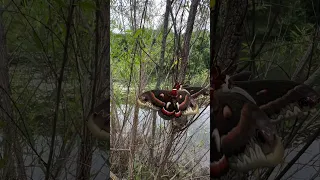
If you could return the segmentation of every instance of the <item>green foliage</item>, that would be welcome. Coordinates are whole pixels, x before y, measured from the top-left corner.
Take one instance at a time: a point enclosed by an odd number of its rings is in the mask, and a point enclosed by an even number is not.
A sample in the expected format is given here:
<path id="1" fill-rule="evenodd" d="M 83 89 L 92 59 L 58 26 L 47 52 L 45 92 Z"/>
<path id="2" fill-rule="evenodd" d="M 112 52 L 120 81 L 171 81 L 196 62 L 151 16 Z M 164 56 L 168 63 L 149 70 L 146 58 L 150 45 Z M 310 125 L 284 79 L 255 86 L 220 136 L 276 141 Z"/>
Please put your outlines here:
<path id="1" fill-rule="evenodd" d="M 239 60 L 240 67 L 246 64 L 254 62 L 257 72 L 260 78 L 283 79 L 288 79 L 292 74 L 295 70 L 299 61 L 304 55 L 311 42 L 313 41 L 316 25 L 309 19 L 319 12 L 314 11 L 310 15 L 310 10 L 316 7 L 317 2 L 291 1 L 284 1 L 280 3 L 277 1 L 271 0 L 273 1 L 266 1 L 256 2 L 254 9 L 250 0 L 247 16 L 247 21 L 245 27 L 246 31 L 245 40 L 242 41 L 242 45 Z M 311 71 L 312 73 L 318 64 L 316 60 L 319 56 L 318 52 L 314 48 Z M 271 25 L 275 17 L 275 25 Z M 261 45 L 263 48 L 257 53 Z M 252 57 L 253 55 L 256 55 L 253 60 Z"/>
<path id="2" fill-rule="evenodd" d="M 119 98 L 119 100 L 124 100 L 126 96 L 125 92 L 123 91 L 129 84 L 130 79 L 137 83 L 138 80 L 140 67 L 140 63 L 142 63 L 145 70 L 149 75 L 147 86 L 150 88 L 154 88 L 158 77 L 158 74 L 155 68 L 159 62 L 160 56 L 162 35 L 161 30 L 155 30 L 144 28 L 146 29 L 139 29 L 135 31 L 130 30 L 126 30 L 123 34 L 119 33 L 111 33 L 111 69 L 113 78 L 113 82 L 117 84 L 114 91 Z M 194 43 L 191 49 L 188 66 L 187 79 L 191 79 L 192 83 L 200 84 L 204 83 L 203 80 L 204 72 L 208 73 L 210 53 L 209 46 L 209 31 L 200 31 L 198 32 L 194 32 L 192 36 L 192 43 Z M 161 69 L 162 76 L 164 76 L 171 72 L 178 62 L 176 58 L 172 62 L 172 55 L 174 52 L 174 45 L 171 43 L 166 43 L 165 57 L 163 65 L 163 69 Z M 167 38 L 167 42 L 173 42 L 174 34 L 170 32 Z M 134 92 L 130 91 L 129 96 L 134 98 Z M 134 85 L 130 87 L 134 90 L 138 86 Z M 140 52 L 135 50 L 141 48 L 143 49 Z M 122 90 L 118 89 L 121 87 Z"/>
<path id="3" fill-rule="evenodd" d="M 68 1 L 57 0 L 51 1 L 23 1 L 15 7 L 10 5 L 3 15 L 3 19 L 5 20 L 7 47 L 10 59 L 10 76 L 12 97 L 15 105 L 18 108 L 13 108 L 14 114 L 14 118 L 18 119 L 19 126 L 31 136 L 36 135 L 51 136 L 54 113 L 57 93 L 57 81 L 56 76 L 60 70 L 63 57 L 67 27 L 66 26 L 66 19 L 70 5 Z M 94 25 L 96 7 L 94 1 L 80 1 L 75 7 L 77 13 L 82 13 L 80 18 L 74 16 L 72 32 L 72 37 L 69 41 L 68 62 L 65 72 L 59 113 L 57 127 L 57 133 L 66 139 L 70 139 L 71 136 L 79 131 L 83 125 L 82 120 L 86 118 L 82 111 L 83 107 L 81 102 L 83 98 L 80 93 L 80 85 L 82 95 L 88 92 L 85 79 L 90 76 L 91 66 L 91 62 L 94 56 L 94 38 L 93 33 L 95 28 Z M 79 77 L 82 81 L 79 85 Z"/>
<path id="4" fill-rule="evenodd" d="M 202 86 L 204 82 L 204 80 L 209 78 L 209 70 L 206 69 L 201 71 L 197 74 L 193 75 L 190 81 L 190 83 L 191 85 Z M 189 76 L 191 76 L 190 74 Z"/>
<path id="5" fill-rule="evenodd" d="M 196 38 L 197 38 L 192 48 L 192 53 L 190 54 L 189 61 L 189 68 L 190 74 L 198 74 L 205 69 L 209 69 L 210 67 L 210 46 L 209 42 L 210 42 L 209 32 L 203 31 L 205 32 L 195 32 L 193 35 L 193 40 Z M 198 33 L 199 33 L 199 37 L 195 37 Z"/>

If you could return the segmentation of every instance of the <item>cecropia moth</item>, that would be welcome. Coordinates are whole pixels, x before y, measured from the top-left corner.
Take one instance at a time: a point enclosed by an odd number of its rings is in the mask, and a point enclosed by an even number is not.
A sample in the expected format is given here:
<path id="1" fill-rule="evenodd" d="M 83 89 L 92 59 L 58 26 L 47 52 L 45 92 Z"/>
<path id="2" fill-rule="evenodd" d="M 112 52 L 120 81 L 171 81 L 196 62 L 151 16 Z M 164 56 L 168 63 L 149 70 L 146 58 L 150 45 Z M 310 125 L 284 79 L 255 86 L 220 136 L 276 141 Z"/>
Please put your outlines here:
<path id="1" fill-rule="evenodd" d="M 174 118 L 178 118 L 182 116 L 194 115 L 199 113 L 199 108 L 197 102 L 196 104 L 196 99 L 201 95 L 208 95 L 207 89 L 200 87 L 189 87 L 183 88 L 179 85 L 175 85 L 172 90 L 155 90 L 147 91 L 141 94 L 138 99 L 138 103 L 143 107 L 150 109 L 156 110 L 160 116 L 164 119 L 169 120 Z"/>
<path id="2" fill-rule="evenodd" d="M 211 177 L 218 177 L 225 173 L 230 168 L 237 170 L 246 172 L 250 170 L 262 167 L 274 166 L 281 162 L 283 154 L 283 146 L 274 128 L 273 123 L 287 118 L 297 117 L 315 112 L 314 108 L 319 102 L 320 96 L 311 87 L 291 81 L 267 80 L 248 80 L 251 75 L 248 71 L 234 76 L 229 76 L 224 74 L 217 68 L 212 79 L 213 93 L 211 112 L 214 118 L 211 124 L 212 135 L 211 152 Z"/>

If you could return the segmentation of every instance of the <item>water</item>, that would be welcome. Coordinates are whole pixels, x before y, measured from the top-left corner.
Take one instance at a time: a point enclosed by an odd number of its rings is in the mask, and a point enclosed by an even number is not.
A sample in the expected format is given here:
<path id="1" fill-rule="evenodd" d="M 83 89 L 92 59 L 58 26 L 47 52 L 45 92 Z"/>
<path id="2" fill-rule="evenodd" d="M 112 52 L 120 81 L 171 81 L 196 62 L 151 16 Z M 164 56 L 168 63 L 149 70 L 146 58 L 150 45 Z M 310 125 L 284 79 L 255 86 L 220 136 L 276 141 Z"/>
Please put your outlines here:
<path id="1" fill-rule="evenodd" d="M 201 160 L 197 167 L 209 167 L 210 152 L 209 150 L 210 144 L 209 107 L 205 109 L 203 108 L 199 111 L 202 112 L 194 123 L 187 129 L 187 136 L 190 140 L 184 153 L 184 157 L 193 157 L 196 159 Z M 290 169 L 282 179 L 300 179 L 302 180 L 309 179 L 320 170 L 320 140 L 315 141 Z M 104 159 L 108 155 L 102 150 L 96 148 L 93 154 L 91 171 L 92 175 L 91 179 L 100 180 L 105 180 L 109 175 L 109 169 Z M 31 150 L 30 148 L 23 148 L 24 152 L 25 165 L 29 179 L 40 180 L 44 179 L 45 175 L 38 159 Z M 67 158 L 66 163 L 62 165 L 62 172 L 59 179 L 71 180 L 75 179 L 77 161 L 79 138 L 78 138 L 70 154 Z M 47 161 L 49 152 L 49 141 L 48 137 L 38 136 L 34 138 L 37 151 L 45 161 Z M 294 150 L 292 148 L 286 150 L 287 157 L 282 165 L 282 168 L 294 157 L 303 145 L 302 145 Z M 141 121 L 142 126 L 143 122 L 151 118 L 151 111 L 140 109 L 139 118 Z M 62 141 L 61 137 L 57 137 L 56 141 L 55 158 L 59 153 Z M 269 179 L 273 179 L 279 172 L 279 165 Z M 159 116 L 156 123 L 160 126 L 164 122 Z M 119 110 L 119 118 L 122 119 L 122 114 Z M 320 180 L 320 175 L 314 179 Z M 132 115 L 130 119 L 132 122 Z M 0 141 L 2 141 L 1 137 Z"/>
<path id="2" fill-rule="evenodd" d="M 292 179 L 300 180 L 304 180 L 311 179 L 311 177 L 315 175 L 319 170 L 320 172 L 320 141 L 318 140 L 313 142 L 305 152 L 287 172 L 282 178 L 281 180 Z M 291 159 L 294 158 L 299 151 L 303 146 L 304 145 L 302 145 L 295 149 L 291 148 L 286 150 L 286 155 L 285 161 L 282 165 L 283 169 Z M 274 171 L 272 175 L 270 176 L 269 180 L 270 180 L 274 179 L 275 175 L 279 173 L 279 167 L 281 167 L 281 165 L 279 165 Z M 318 175 L 319 176 L 314 179 L 316 180 L 320 180 L 320 176 Z"/>
<path id="3" fill-rule="evenodd" d="M 27 175 L 29 179 L 37 180 L 41 180 L 45 178 L 45 168 L 41 164 L 39 159 L 31 150 L 31 148 L 27 148 L 23 148 L 24 154 L 24 162 Z M 109 175 L 109 167 L 105 163 L 104 159 L 101 156 L 107 157 L 106 153 L 94 147 L 95 151 L 93 152 L 91 174 L 94 175 L 91 179 L 100 180 L 104 180 L 108 179 Z M 66 163 L 62 165 L 61 176 L 60 174 L 59 179 L 71 180 L 75 179 L 77 162 L 77 157 L 79 149 L 75 143 L 70 154 L 67 158 Z M 49 138 L 42 136 L 34 137 L 35 141 L 35 148 L 40 155 L 42 159 L 46 162 L 48 161 L 49 149 Z M 59 153 L 62 142 L 61 136 L 56 139 L 56 146 L 54 155 L 57 157 Z M 0 138 L 1 142 L 4 139 Z"/>
<path id="4" fill-rule="evenodd" d="M 209 167 L 210 161 L 210 155 L 209 151 L 210 145 L 210 116 L 209 112 L 210 107 L 205 108 L 200 108 L 200 113 L 193 118 L 197 120 L 191 124 L 186 133 L 187 135 L 183 139 L 189 140 L 186 150 L 185 154 L 200 160 L 200 165 L 204 167 Z M 150 125 L 152 118 L 152 110 L 148 110 L 140 109 L 139 113 L 139 117 L 140 123 L 139 121 L 138 131 L 141 133 L 146 124 Z M 163 126 L 164 123 L 168 123 L 168 120 L 164 120 L 157 115 L 157 126 Z M 132 114 L 129 118 L 129 125 L 124 129 L 130 132 L 133 116 L 133 110 L 129 113 Z M 123 116 L 120 112 L 119 119 L 123 119 Z M 124 112 L 125 107 L 121 106 L 122 112 Z M 178 145 L 182 145 L 183 141 Z"/>

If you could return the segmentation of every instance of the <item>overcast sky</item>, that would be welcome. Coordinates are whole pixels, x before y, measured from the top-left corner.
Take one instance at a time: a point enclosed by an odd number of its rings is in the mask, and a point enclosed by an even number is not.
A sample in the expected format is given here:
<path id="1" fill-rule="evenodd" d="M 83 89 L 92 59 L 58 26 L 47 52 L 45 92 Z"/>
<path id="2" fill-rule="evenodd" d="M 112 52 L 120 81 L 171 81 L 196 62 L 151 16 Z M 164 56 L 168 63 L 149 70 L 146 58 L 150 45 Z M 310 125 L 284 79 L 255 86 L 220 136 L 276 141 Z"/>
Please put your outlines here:
<path id="1" fill-rule="evenodd" d="M 129 20 L 128 18 L 130 14 L 124 16 L 124 12 L 129 14 L 129 8 L 130 8 L 128 4 L 126 4 L 127 0 L 116 0 L 115 3 L 111 3 L 111 20 L 113 20 L 123 28 L 124 25 L 125 30 L 129 30 Z M 148 0 L 153 4 L 151 9 L 150 7 L 146 15 L 151 19 L 144 25 L 147 27 L 151 28 L 155 28 L 161 24 L 162 24 L 163 17 L 165 10 L 165 1 L 167 0 Z M 111 30 L 116 33 L 122 32 L 119 28 L 115 27 Z M 141 15 L 141 13 L 138 14 Z"/>
<path id="2" fill-rule="evenodd" d="M 130 5 L 129 7 L 128 3 L 129 0 L 115 0 L 111 5 L 111 20 L 113 21 L 122 28 L 125 28 L 121 31 L 118 27 L 114 27 L 115 23 L 111 23 L 112 27 L 111 28 L 114 33 L 119 33 L 129 29 L 129 21 L 128 17 L 130 17 L 130 14 L 123 14 L 126 13 L 130 13 L 129 8 L 130 10 Z M 148 6 L 147 17 L 150 18 L 146 21 L 145 26 L 147 28 L 151 28 L 155 29 L 160 26 L 163 22 L 163 18 L 165 10 L 166 0 L 149 0 L 150 3 L 152 3 L 152 6 Z M 183 21 L 183 25 L 185 25 L 187 20 L 188 15 L 188 11 L 184 11 Z M 209 29 L 209 23 L 208 22 L 205 29 Z M 176 21 L 180 23 L 180 18 Z M 143 3 L 146 1 L 137 1 Z M 141 17 L 141 12 L 139 12 L 138 16 L 140 15 Z M 189 5 L 191 2 L 191 0 L 189 0 Z M 179 13 L 181 16 L 181 9 Z M 174 13 L 175 15 L 175 12 L 173 8 Z M 170 19 L 171 21 L 171 16 Z M 140 24 L 140 19 L 139 22 Z"/>

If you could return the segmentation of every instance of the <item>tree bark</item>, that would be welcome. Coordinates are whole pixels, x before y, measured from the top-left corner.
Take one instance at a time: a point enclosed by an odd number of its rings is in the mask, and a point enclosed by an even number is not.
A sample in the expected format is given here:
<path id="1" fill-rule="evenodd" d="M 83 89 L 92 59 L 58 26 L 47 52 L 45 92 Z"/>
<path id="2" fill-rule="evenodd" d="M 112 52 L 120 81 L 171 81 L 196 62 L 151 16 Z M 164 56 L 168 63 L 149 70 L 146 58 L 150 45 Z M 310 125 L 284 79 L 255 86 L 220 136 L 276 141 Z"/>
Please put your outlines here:
<path id="1" fill-rule="evenodd" d="M 187 66 L 189 58 L 190 47 L 190 43 L 192 35 L 195 18 L 196 14 L 197 14 L 197 10 L 200 0 L 192 0 L 190 9 L 187 22 L 187 26 L 184 38 L 184 41 L 182 51 L 182 55 L 179 67 L 178 80 L 179 82 L 183 83 L 185 79 L 185 75 L 187 70 Z"/>
<path id="2" fill-rule="evenodd" d="M 85 109 L 90 109 L 92 111 L 95 105 L 101 103 L 107 96 L 107 101 L 109 101 L 110 91 L 109 87 L 110 85 L 109 73 L 110 71 L 109 67 L 110 57 L 110 18 L 110 1 L 96 0 L 96 6 L 100 8 L 96 12 L 96 36 L 95 55 L 95 59 L 93 62 L 93 77 L 90 83 L 90 87 L 92 87 L 91 96 L 86 96 L 87 102 L 90 102 L 90 105 L 87 103 L 87 108 Z M 93 140 L 90 132 L 86 125 L 86 118 L 91 111 L 87 111 L 85 114 L 82 132 L 82 137 L 80 151 L 78 159 L 77 172 L 77 180 L 90 180 L 90 174 L 92 158 Z M 105 110 L 108 112 L 111 110 Z"/>
<path id="3" fill-rule="evenodd" d="M 169 16 L 169 14 L 171 6 L 171 0 L 167 0 L 166 3 L 166 8 L 164 16 L 163 29 L 163 34 L 161 46 L 161 52 L 158 67 L 157 65 L 157 70 L 158 76 L 155 89 L 159 89 L 162 81 L 164 77 L 165 78 L 163 73 L 162 72 L 162 71 L 164 64 L 165 53 L 167 36 L 168 32 Z M 153 164 L 154 150 L 153 152 L 156 127 L 156 124 L 157 112 L 155 111 L 152 112 L 153 117 L 152 124 L 150 141 L 150 145 L 149 152 L 150 150 L 149 163 L 152 164 Z"/>
<path id="4" fill-rule="evenodd" d="M 241 41 L 243 29 L 243 23 L 247 12 L 248 0 L 229 0 L 227 3 L 227 11 L 223 30 L 222 37 L 219 49 L 216 59 L 218 66 L 223 70 L 230 66 L 228 73 L 231 74 L 235 71 L 237 67 L 236 63 L 239 59 L 239 55 L 241 46 Z"/>

